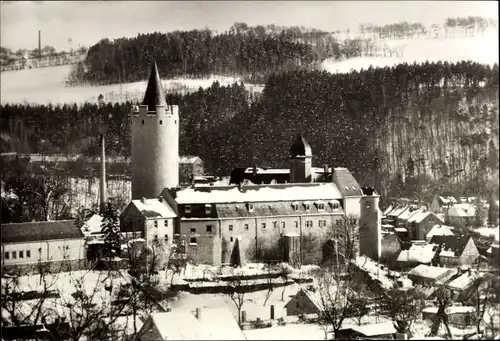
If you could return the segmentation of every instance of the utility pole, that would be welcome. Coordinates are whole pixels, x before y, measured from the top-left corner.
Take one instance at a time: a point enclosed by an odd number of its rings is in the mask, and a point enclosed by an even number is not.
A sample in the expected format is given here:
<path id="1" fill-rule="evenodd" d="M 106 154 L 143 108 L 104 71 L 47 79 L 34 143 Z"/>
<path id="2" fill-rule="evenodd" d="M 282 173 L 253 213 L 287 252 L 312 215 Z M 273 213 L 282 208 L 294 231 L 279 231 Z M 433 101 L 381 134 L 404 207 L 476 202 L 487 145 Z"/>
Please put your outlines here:
<path id="1" fill-rule="evenodd" d="M 43 58 L 42 57 L 41 50 L 41 30 L 39 30 L 38 33 L 38 51 L 39 59 Z"/>

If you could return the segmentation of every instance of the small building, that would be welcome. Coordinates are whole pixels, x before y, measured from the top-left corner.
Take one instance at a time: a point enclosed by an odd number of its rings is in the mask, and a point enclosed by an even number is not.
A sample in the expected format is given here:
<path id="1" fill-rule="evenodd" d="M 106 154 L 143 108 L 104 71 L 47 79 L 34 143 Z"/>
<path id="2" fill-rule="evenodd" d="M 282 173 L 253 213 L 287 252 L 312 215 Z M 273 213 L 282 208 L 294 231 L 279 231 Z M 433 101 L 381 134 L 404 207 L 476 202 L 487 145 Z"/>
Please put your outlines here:
<path id="1" fill-rule="evenodd" d="M 425 240 L 425 237 L 433 227 L 437 224 L 444 224 L 444 221 L 435 214 L 431 212 L 421 212 L 416 214 L 409 218 L 408 222 L 409 226 L 409 232 L 411 240 Z"/>
<path id="2" fill-rule="evenodd" d="M 181 340 L 246 340 L 244 335 L 233 315 L 225 306 L 218 308 L 197 308 L 195 312 L 187 311 L 174 311 L 159 313 L 153 313 L 149 315 L 134 340 L 140 341 Z"/>
<path id="3" fill-rule="evenodd" d="M 40 262 L 44 263 L 48 263 L 56 267 L 64 265 L 81 266 L 85 258 L 85 242 L 83 233 L 76 225 L 74 220 L 61 220 L 59 221 L 51 221 L 4 224 L 1 225 L 2 257 L 2 265 L 6 268 L 20 267 L 29 271 L 32 267 Z"/>
<path id="4" fill-rule="evenodd" d="M 320 314 L 322 310 L 321 299 L 314 293 L 308 290 L 304 289 L 300 289 L 297 293 L 291 300 L 286 303 L 284 307 L 285 307 L 287 316 L 291 316 L 313 314 Z"/>
<path id="5" fill-rule="evenodd" d="M 432 244 L 422 243 L 418 243 L 414 242 L 416 243 L 412 243 L 409 249 L 402 249 L 397 258 L 397 264 L 402 268 L 407 268 L 419 264 L 431 265 L 438 263 L 438 253 L 439 249 L 438 245 Z"/>
<path id="6" fill-rule="evenodd" d="M 473 316 L 476 312 L 476 308 L 472 306 L 452 306 L 446 308 L 445 311 L 448 318 L 449 324 L 455 327 L 465 327 L 473 325 Z M 427 307 L 422 310 L 423 319 L 426 320 L 434 321 L 438 311 L 438 307 Z"/>
<path id="7" fill-rule="evenodd" d="M 449 236 L 438 236 L 436 235 L 431 238 L 430 243 L 435 244 L 440 246 L 439 255 L 439 263 L 443 266 L 472 266 L 480 256 L 479 252 L 473 240 L 470 236 L 455 236 L 457 235 Z"/>
<path id="8" fill-rule="evenodd" d="M 452 196 L 435 196 L 431 204 L 430 208 L 431 212 L 436 213 L 445 213 L 448 208 L 449 208 L 455 204 L 457 204 L 457 200 Z"/>
<path id="9" fill-rule="evenodd" d="M 425 238 L 427 242 L 430 242 L 433 236 L 453 236 L 456 234 L 453 232 L 454 228 L 449 226 L 444 225 L 436 224 L 427 234 Z"/>
<path id="10" fill-rule="evenodd" d="M 203 161 L 200 157 L 196 156 L 179 156 L 179 183 L 182 185 L 189 185 L 192 178 L 199 176 L 204 176 L 204 165 Z"/>
<path id="11" fill-rule="evenodd" d="M 437 267 L 421 264 L 409 271 L 408 278 L 412 280 L 414 284 L 418 284 L 428 286 L 434 286 L 435 284 L 444 283 L 450 279 L 456 274 L 456 270 L 454 269 Z"/>
<path id="12" fill-rule="evenodd" d="M 397 332 L 392 322 L 388 322 L 386 323 L 370 324 L 360 325 L 362 326 L 352 325 L 346 326 L 341 328 L 339 332 L 339 339 L 344 340 L 392 340 L 396 339 L 396 334 Z"/>
<path id="13" fill-rule="evenodd" d="M 455 204 L 446 212 L 445 216 L 447 224 L 449 224 L 458 228 L 462 231 L 466 231 L 468 227 L 473 225 L 475 219 L 476 209 L 474 205 L 469 203 L 463 203 L 461 204 Z"/>

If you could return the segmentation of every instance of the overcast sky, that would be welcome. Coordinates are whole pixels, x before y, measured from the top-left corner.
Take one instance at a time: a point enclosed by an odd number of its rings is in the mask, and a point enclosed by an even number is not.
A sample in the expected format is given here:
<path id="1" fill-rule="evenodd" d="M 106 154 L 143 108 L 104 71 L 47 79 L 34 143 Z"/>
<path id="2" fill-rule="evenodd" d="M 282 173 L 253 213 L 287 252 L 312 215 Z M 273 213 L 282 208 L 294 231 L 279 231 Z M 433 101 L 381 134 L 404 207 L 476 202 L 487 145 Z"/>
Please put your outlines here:
<path id="1" fill-rule="evenodd" d="M 73 47 L 80 45 L 90 46 L 105 38 L 131 37 L 143 33 L 209 28 L 216 30 L 226 30 L 236 21 L 245 22 L 251 25 L 263 24 L 294 25 L 312 27 L 329 31 L 348 28 L 357 29 L 359 23 L 366 22 L 377 24 L 387 24 L 401 21 L 420 22 L 426 25 L 443 23 L 446 17 L 469 16 L 467 15 L 490 17 L 498 20 L 498 1 L 314 1 L 136 1 L 52 1 L 20 2 L 2 1 L 0 29 L 1 33 L 1 46 L 13 49 L 38 47 L 38 30 L 42 30 L 42 46 L 50 45 L 58 49 L 69 49 L 68 39 L 71 38 Z"/>

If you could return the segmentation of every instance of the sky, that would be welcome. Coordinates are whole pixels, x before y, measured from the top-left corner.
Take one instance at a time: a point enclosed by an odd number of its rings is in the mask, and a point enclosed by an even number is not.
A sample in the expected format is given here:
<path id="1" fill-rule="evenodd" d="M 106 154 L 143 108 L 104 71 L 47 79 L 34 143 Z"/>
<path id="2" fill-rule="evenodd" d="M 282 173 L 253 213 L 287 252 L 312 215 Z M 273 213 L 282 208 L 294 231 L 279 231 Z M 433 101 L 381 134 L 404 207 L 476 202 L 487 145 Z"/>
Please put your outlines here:
<path id="1" fill-rule="evenodd" d="M 447 17 L 474 16 L 490 17 L 498 20 L 498 1 L 0 1 L 0 19 L 1 46 L 13 49 L 38 47 L 38 30 L 42 30 L 42 46 L 50 45 L 59 50 L 93 45 L 103 38 L 133 37 L 140 33 L 163 32 L 207 28 L 220 31 L 226 30 L 235 22 L 245 22 L 250 25 L 265 25 L 269 24 L 312 27 L 328 31 L 351 29 L 355 31 L 360 23 L 387 24 L 403 21 L 419 22 L 425 25 L 442 24 Z"/>

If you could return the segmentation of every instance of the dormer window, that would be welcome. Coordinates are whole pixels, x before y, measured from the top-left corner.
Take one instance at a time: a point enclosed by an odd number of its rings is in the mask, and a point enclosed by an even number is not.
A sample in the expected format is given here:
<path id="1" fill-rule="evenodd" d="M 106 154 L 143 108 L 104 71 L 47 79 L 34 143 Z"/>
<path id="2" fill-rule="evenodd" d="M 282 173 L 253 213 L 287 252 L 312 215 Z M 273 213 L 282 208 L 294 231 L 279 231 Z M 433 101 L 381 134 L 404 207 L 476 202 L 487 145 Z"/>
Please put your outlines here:
<path id="1" fill-rule="evenodd" d="M 185 213 L 189 213 L 187 214 L 191 213 L 191 205 L 185 205 L 184 208 Z"/>
<path id="2" fill-rule="evenodd" d="M 317 203 L 317 206 L 318 210 L 324 210 L 325 206 L 324 208 L 324 203 Z"/>
<path id="3" fill-rule="evenodd" d="M 304 206 L 307 212 L 308 211 L 310 210 L 310 204 L 309 203 L 305 203 Z"/>
<path id="4" fill-rule="evenodd" d="M 292 207 L 294 211 L 298 211 L 299 205 L 298 203 L 294 202 L 293 204 L 292 202 Z"/>
<path id="5" fill-rule="evenodd" d="M 247 206 L 249 212 L 254 212 L 254 205 L 252 203 L 248 203 Z"/>
<path id="6" fill-rule="evenodd" d="M 211 206 L 210 204 L 206 204 L 205 207 L 205 213 L 206 215 L 210 215 L 211 213 Z"/>

